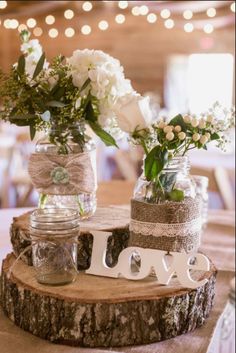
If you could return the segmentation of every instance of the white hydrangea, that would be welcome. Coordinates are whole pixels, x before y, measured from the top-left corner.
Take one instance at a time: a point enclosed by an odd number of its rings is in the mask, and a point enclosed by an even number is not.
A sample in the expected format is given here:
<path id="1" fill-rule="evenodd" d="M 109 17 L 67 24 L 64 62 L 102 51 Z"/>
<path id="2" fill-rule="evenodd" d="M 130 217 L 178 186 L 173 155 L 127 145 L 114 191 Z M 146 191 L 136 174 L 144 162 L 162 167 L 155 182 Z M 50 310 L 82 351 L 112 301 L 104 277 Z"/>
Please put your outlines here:
<path id="1" fill-rule="evenodd" d="M 84 49 L 86 50 L 76 50 L 71 57 L 67 59 L 67 63 L 70 65 L 73 84 L 80 89 L 88 78 L 91 80 L 91 94 L 99 100 L 99 111 L 100 109 L 99 123 L 104 127 L 110 127 L 111 121 L 115 121 L 114 116 L 114 108 L 118 98 L 134 91 L 129 80 L 125 78 L 123 68 L 118 60 L 103 52 L 98 50 Z"/>

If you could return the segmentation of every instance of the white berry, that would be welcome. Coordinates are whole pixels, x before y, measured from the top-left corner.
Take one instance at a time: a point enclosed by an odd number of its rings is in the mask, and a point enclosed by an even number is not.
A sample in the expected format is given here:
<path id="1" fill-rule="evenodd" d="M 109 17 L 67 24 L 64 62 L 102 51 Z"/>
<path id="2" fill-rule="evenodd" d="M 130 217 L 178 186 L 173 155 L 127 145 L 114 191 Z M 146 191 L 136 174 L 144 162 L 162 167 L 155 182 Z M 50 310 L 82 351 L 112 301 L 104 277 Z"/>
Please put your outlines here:
<path id="1" fill-rule="evenodd" d="M 171 131 L 166 134 L 166 138 L 168 141 L 172 141 L 174 138 L 174 133 Z"/>
<path id="2" fill-rule="evenodd" d="M 192 137 L 193 141 L 195 142 L 199 141 L 201 137 L 200 134 L 196 133 L 194 133 Z"/>
<path id="3" fill-rule="evenodd" d="M 179 134 L 178 132 L 178 136 L 179 140 L 184 140 L 186 138 L 186 134 L 184 132 L 180 132 Z"/>

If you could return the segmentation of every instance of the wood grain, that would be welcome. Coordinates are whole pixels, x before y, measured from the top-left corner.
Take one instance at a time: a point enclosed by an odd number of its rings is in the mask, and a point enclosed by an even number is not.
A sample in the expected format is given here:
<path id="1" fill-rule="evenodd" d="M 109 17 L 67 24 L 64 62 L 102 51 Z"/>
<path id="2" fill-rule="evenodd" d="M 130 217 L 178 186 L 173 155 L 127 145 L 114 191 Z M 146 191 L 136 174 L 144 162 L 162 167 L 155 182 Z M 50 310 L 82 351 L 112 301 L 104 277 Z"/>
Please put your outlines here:
<path id="1" fill-rule="evenodd" d="M 44 286 L 37 283 L 34 277 L 34 269 L 21 261 L 13 269 L 9 279 L 7 275 L 9 269 L 15 260 L 14 254 L 9 254 L 3 263 L 2 276 L 2 303 L 5 314 L 17 325 L 35 335 L 55 342 L 73 345 L 93 347 L 100 346 L 118 346 L 148 343 L 164 340 L 193 330 L 204 323 L 209 314 L 213 303 L 216 272 L 214 265 L 211 265 L 211 271 L 195 276 L 208 279 L 207 284 L 194 290 L 183 288 L 174 279 L 168 287 L 159 285 L 153 276 L 143 281 L 134 282 L 122 279 L 101 278 L 80 273 L 74 283 L 63 287 Z"/>

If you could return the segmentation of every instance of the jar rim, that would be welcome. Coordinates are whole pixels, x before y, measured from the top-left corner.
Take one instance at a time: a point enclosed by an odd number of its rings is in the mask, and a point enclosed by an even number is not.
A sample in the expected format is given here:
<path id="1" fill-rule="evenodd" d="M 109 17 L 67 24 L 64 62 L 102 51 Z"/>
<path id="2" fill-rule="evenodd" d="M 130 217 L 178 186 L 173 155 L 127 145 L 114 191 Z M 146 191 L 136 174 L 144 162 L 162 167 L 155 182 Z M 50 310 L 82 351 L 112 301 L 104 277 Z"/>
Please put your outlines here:
<path id="1" fill-rule="evenodd" d="M 30 216 L 30 222 L 31 228 L 45 230 L 49 229 L 58 230 L 63 230 L 77 228 L 79 227 L 79 215 L 78 211 L 72 208 L 46 208 L 44 209 L 37 209 L 32 212 Z"/>

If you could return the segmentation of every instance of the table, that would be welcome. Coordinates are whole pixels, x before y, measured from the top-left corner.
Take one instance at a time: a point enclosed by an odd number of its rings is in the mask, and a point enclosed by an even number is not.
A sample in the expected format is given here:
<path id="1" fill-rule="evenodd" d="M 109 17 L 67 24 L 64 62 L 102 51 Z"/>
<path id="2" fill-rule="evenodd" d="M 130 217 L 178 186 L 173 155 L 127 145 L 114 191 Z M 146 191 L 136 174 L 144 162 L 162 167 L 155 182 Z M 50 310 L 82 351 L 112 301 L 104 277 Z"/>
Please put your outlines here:
<path id="1" fill-rule="evenodd" d="M 104 349 L 90 349 L 69 347 L 61 345 L 56 345 L 38 338 L 18 328 L 7 318 L 3 314 L 0 309 L 0 349 L 1 353 L 11 353 L 15 352 L 20 353 L 105 353 L 116 353 L 120 352 L 127 353 L 183 353 L 184 351 L 194 353 L 210 353 L 208 349 L 215 338 L 217 324 L 227 302 L 229 283 L 234 276 L 234 215 L 232 211 L 218 210 L 211 210 L 209 216 L 209 224 L 203 235 L 201 250 L 207 254 L 213 261 L 219 270 L 217 282 L 215 305 L 208 320 L 205 325 L 191 333 L 177 337 L 173 339 L 159 343 L 142 346 Z M 0 258 L 3 258 L 11 249 L 9 235 L 9 227 L 12 217 L 21 214 L 30 209 L 10 209 L 0 210 Z M 129 205 L 117 206 L 118 207 L 125 207 L 129 213 Z M 114 200 L 114 204 L 117 204 L 118 199 Z M 102 193 L 105 193 L 107 189 L 105 187 Z M 213 353 L 219 353 L 215 349 Z M 104 199 L 106 204 L 108 200 Z M 100 206 L 103 203 L 99 202 Z"/>

